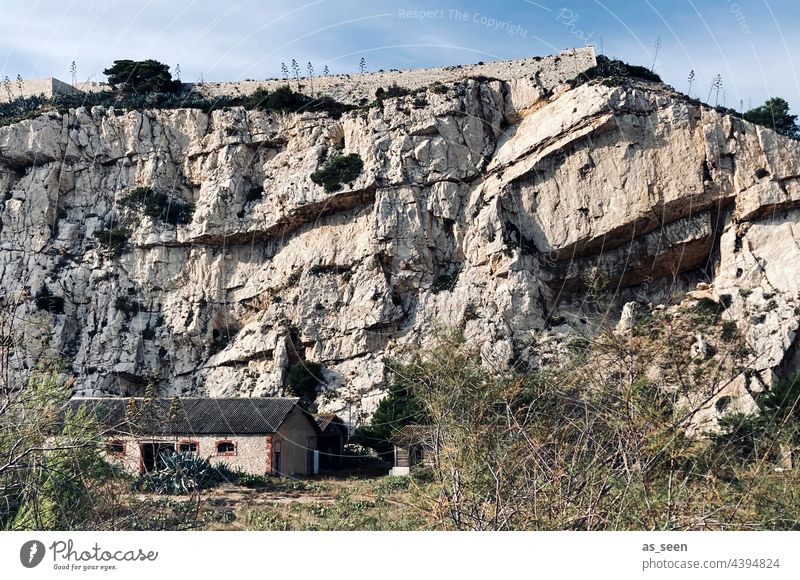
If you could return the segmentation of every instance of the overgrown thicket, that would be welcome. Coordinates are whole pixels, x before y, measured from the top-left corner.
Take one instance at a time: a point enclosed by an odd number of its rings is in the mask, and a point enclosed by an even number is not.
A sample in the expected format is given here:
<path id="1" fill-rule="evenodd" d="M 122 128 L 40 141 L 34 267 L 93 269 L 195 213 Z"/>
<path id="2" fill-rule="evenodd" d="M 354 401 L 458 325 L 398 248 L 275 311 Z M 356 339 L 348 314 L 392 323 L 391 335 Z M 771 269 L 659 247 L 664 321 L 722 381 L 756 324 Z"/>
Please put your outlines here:
<path id="1" fill-rule="evenodd" d="M 435 435 L 431 450 L 436 458 L 436 485 L 428 488 L 425 499 L 442 527 L 460 529 L 620 530 L 625 529 L 703 530 L 800 529 L 800 482 L 797 469 L 784 468 L 788 450 L 798 447 L 797 424 L 798 380 L 790 379 L 759 399 L 761 414 L 746 416 L 735 412 L 725 413 L 717 434 L 687 437 L 687 424 L 743 370 L 739 366 L 746 350 L 737 339 L 707 358 L 690 356 L 681 345 L 684 334 L 702 324 L 710 334 L 718 320 L 697 320 L 688 314 L 677 320 L 645 320 L 632 335 L 623 338 L 608 332 L 582 342 L 582 352 L 568 355 L 565 363 L 539 372 L 496 373 L 456 334 L 443 334 L 436 345 L 419 353 L 397 371 L 421 403 Z"/>
<path id="2" fill-rule="evenodd" d="M 102 453 L 106 428 L 98 424 L 92 416 L 84 413 L 61 413 L 62 405 L 69 395 L 69 389 L 60 381 L 54 369 L 43 369 L 33 374 L 27 384 L 10 387 L 4 383 L 0 391 L 0 530 L 115 530 L 188 529 L 201 525 L 197 518 L 198 495 L 191 496 L 180 502 L 167 500 L 137 497 L 131 494 L 130 478 L 107 463 Z"/>
<path id="3" fill-rule="evenodd" d="M 392 461 L 393 446 L 390 441 L 393 434 L 404 426 L 424 423 L 428 423 L 430 419 L 426 416 L 424 407 L 414 391 L 414 368 L 412 364 L 407 365 L 399 361 L 389 361 L 388 365 L 393 377 L 385 397 L 381 400 L 368 425 L 359 426 L 355 431 L 354 442 L 364 447 L 374 449 L 386 461 Z"/>
<path id="4" fill-rule="evenodd" d="M 90 417 L 79 414 L 57 418 L 59 405 L 65 400 L 65 389 L 56 381 L 54 373 L 42 371 L 34 374 L 22 389 L 3 389 L 0 411 L 0 527 L 7 529 L 73 529 L 91 524 L 96 507 L 105 501 L 103 495 L 96 493 L 96 488 L 106 483 L 111 475 L 110 467 L 100 459 L 98 434 L 101 430 Z"/>
<path id="5" fill-rule="evenodd" d="M 13 381 L 8 370 L 15 363 L 12 355 L 25 336 L 15 325 L 16 319 L 0 308 L 0 530 L 138 530 L 191 529 L 205 525 L 199 515 L 200 495 L 197 491 L 178 500 L 131 494 L 131 478 L 105 461 L 104 447 L 107 433 L 116 426 L 100 425 L 91 414 L 64 412 L 64 404 L 70 395 L 71 382 L 62 380 L 62 371 L 49 355 L 40 357 L 40 367 L 23 383 Z"/>

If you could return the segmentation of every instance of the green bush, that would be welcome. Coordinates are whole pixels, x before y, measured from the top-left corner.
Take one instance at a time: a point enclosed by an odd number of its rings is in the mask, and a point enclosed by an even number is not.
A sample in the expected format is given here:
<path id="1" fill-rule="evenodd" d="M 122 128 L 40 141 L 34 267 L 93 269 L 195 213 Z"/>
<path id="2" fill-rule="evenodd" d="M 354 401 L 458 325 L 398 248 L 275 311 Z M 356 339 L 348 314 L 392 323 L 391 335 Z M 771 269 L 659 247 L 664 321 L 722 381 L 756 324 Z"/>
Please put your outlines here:
<path id="1" fill-rule="evenodd" d="M 194 204 L 185 202 L 179 199 L 148 187 L 139 187 L 132 190 L 122 201 L 127 208 L 138 209 L 148 216 L 171 225 L 185 225 L 191 222 L 195 208 Z"/>
<path id="2" fill-rule="evenodd" d="M 452 274 L 441 274 L 432 282 L 431 291 L 435 294 L 444 291 L 452 291 L 456 284 L 458 277 L 457 272 Z"/>
<path id="3" fill-rule="evenodd" d="M 364 163 L 358 154 L 353 153 L 346 155 L 336 154 L 328 158 L 324 163 L 322 168 L 312 173 L 311 179 L 315 184 L 323 186 L 326 192 L 331 193 L 335 192 L 341 189 L 343 183 L 350 183 L 359 177 L 363 170 Z"/>
<path id="4" fill-rule="evenodd" d="M 326 112 L 333 118 L 339 118 L 345 112 L 355 109 L 355 107 L 341 103 L 327 96 L 315 98 L 294 91 L 287 85 L 273 91 L 269 91 L 260 87 L 251 95 L 247 99 L 244 105 L 249 108 L 267 111 L 294 112 Z"/>
<path id="5" fill-rule="evenodd" d="M 317 393 L 317 388 L 324 383 L 323 367 L 320 363 L 305 361 L 300 361 L 291 368 L 288 375 L 288 387 L 295 396 L 299 397 L 306 402 L 312 402 L 316 399 Z"/>
<path id="6" fill-rule="evenodd" d="M 93 236 L 99 245 L 112 257 L 117 257 L 124 253 L 128 248 L 128 243 L 130 236 L 130 232 L 124 228 L 112 228 L 110 229 L 99 229 L 94 231 Z"/>
<path id="7" fill-rule="evenodd" d="M 378 107 L 383 104 L 384 100 L 391 98 L 396 98 L 406 96 L 412 93 L 410 89 L 397 85 L 393 85 L 386 89 L 379 87 L 375 93 L 376 100 L 373 104 Z"/>
<path id="8" fill-rule="evenodd" d="M 46 106 L 50 105 L 50 100 L 42 94 L 38 96 L 20 97 L 12 100 L 8 102 L 0 103 L 0 126 L 2 126 L 38 116 L 42 113 Z"/>
<path id="9" fill-rule="evenodd" d="M 223 462 L 213 465 L 213 475 L 216 483 L 228 483 L 248 487 L 259 487 L 267 485 L 269 482 L 268 477 L 264 475 L 255 475 L 244 471 L 240 469 L 232 468 Z"/>
<path id="10" fill-rule="evenodd" d="M 303 268 L 296 268 L 298 269 L 293 269 L 291 273 L 287 278 L 286 282 L 287 286 L 291 287 L 297 284 L 300 280 L 302 276 L 303 272 Z"/>

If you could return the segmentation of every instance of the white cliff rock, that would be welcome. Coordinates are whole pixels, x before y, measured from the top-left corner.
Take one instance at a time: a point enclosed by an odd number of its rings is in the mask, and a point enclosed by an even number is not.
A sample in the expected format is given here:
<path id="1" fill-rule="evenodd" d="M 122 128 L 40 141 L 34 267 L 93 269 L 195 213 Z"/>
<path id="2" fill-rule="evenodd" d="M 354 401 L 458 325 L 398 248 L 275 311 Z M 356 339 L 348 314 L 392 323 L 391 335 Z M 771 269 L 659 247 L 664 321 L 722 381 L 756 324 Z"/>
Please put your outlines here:
<path id="1" fill-rule="evenodd" d="M 695 103 L 661 85 L 633 83 L 618 87 L 593 82 L 572 88 L 562 83 L 594 62 L 564 57 L 569 74 L 553 60 L 495 67 L 496 78 L 472 78 L 460 72 L 442 91 L 424 90 L 425 102 L 411 95 L 347 113 L 337 120 L 321 113 L 273 114 L 234 107 L 207 113 L 196 109 L 120 111 L 98 107 L 50 113 L 0 129 L 0 285 L 22 340 L 9 359 L 9 369 L 24 378 L 45 348 L 63 361 L 79 392 L 129 395 L 154 382 L 164 394 L 251 395 L 283 394 L 289 368 L 301 359 L 322 363 L 327 384 L 319 404 L 355 422 L 372 413 L 385 387 L 387 358 L 427 339 L 436 327 L 457 326 L 500 368 L 526 356 L 534 366 L 549 356 L 541 337 L 565 337 L 581 312 L 556 309 L 559 304 L 581 304 L 588 272 L 601 270 L 611 285 L 647 295 L 654 282 L 683 274 L 695 283 L 710 276 L 714 286 L 695 289 L 697 296 L 729 300 L 728 311 L 752 342 L 755 369 L 768 379 L 799 367 L 797 302 L 800 284 L 800 143 Z M 149 186 L 196 207 L 189 224 L 168 225 L 125 206 L 121 199 L 136 186 Z M 310 179 L 326 154 L 338 148 L 363 160 L 361 176 L 330 193 Z M 126 224 L 127 246 L 116 257 L 107 253 L 95 234 Z M 63 309 L 41 311 L 35 298 L 44 289 L 63 300 Z M 630 330 L 632 317 L 627 303 L 620 332 Z"/>

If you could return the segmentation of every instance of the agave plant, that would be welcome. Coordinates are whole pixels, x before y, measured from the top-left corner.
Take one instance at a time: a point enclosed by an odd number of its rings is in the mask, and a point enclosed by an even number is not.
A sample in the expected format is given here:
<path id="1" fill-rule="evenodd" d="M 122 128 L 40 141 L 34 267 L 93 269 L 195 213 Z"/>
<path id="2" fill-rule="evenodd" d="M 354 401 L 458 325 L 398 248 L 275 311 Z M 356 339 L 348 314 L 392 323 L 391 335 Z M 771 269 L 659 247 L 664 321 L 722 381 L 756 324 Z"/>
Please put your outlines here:
<path id="1" fill-rule="evenodd" d="M 208 461 L 192 453 L 173 453 L 162 456 L 164 467 L 158 470 L 145 473 L 136 483 L 136 488 L 145 491 L 149 491 L 160 494 L 185 494 L 212 486 L 215 478 L 211 466 Z"/>

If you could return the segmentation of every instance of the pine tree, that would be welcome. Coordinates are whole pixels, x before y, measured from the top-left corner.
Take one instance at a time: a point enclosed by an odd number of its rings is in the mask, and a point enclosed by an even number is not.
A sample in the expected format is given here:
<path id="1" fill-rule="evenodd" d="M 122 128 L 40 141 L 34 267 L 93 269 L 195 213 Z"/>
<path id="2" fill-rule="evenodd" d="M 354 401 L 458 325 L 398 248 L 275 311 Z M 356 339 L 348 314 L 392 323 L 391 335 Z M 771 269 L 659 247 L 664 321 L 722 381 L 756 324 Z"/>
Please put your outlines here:
<path id="1" fill-rule="evenodd" d="M 787 101 L 777 96 L 766 101 L 764 105 L 755 108 L 748 111 L 744 114 L 744 118 L 750 122 L 770 128 L 783 135 L 794 138 L 800 137 L 800 129 L 797 124 L 797 115 L 793 115 L 789 114 L 789 105 Z"/>

